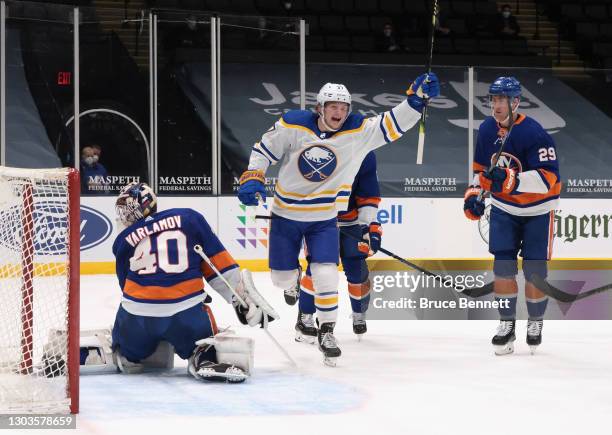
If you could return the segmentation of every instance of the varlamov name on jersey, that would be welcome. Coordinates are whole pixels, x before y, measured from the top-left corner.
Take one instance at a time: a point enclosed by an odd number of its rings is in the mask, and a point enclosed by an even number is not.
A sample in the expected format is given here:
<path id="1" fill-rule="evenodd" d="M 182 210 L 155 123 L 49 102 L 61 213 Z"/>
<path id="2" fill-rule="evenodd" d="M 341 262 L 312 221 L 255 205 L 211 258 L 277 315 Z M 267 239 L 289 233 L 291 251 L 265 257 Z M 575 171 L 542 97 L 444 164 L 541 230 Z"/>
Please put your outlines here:
<path id="1" fill-rule="evenodd" d="M 352 183 L 365 156 L 373 150 L 398 139 L 420 119 L 420 113 L 410 107 L 406 99 L 394 108 L 374 117 L 367 118 L 355 113 L 350 113 L 339 132 L 321 132 L 318 127 L 318 116 L 309 111 L 295 110 L 284 114 L 262 137 L 261 141 L 254 144 L 248 168 L 266 171 L 269 165 L 282 162 L 277 181 L 272 209 L 273 213 L 286 218 L 301 221 L 320 221 L 334 218 L 338 211 L 343 211 L 347 209 Z"/>
<path id="2" fill-rule="evenodd" d="M 170 229 L 181 228 L 181 216 L 177 215 L 162 219 L 149 225 L 136 229 L 125 237 L 127 243 L 134 247 L 143 239 L 156 233 Z"/>

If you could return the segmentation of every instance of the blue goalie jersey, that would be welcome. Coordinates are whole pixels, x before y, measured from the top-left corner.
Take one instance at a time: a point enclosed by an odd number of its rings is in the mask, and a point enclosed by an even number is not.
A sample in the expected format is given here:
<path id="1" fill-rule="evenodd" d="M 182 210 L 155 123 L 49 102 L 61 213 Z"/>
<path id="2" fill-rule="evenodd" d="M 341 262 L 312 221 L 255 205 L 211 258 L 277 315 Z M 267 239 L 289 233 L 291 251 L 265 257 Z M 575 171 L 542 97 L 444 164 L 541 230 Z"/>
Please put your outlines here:
<path id="1" fill-rule="evenodd" d="M 123 295 L 121 303 L 124 309 L 132 314 L 156 317 L 167 317 L 202 302 L 205 298 L 203 277 L 212 282 L 217 276 L 207 263 L 194 250 L 194 245 L 201 245 L 204 251 L 221 274 L 234 269 L 238 269 L 238 265 L 224 247 L 201 214 L 191 209 L 176 208 L 163 211 L 132 224 L 118 235 L 113 245 L 113 253 L 116 259 L 116 272 Z"/>

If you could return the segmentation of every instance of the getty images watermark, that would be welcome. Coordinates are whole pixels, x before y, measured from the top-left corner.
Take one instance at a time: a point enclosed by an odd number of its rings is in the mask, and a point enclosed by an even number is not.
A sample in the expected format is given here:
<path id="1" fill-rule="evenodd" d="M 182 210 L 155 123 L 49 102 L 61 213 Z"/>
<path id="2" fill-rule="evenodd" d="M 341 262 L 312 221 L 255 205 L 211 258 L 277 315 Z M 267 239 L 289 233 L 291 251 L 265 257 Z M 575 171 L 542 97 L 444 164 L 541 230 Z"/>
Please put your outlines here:
<path id="1" fill-rule="evenodd" d="M 481 310 L 489 312 L 483 318 L 493 317 L 499 308 L 507 308 L 509 303 L 508 299 L 496 300 L 492 298 L 474 299 L 463 296 L 461 292 L 470 289 L 480 288 L 484 286 L 491 280 L 492 276 L 491 272 L 471 273 L 454 273 L 442 274 L 433 276 L 418 272 L 403 271 L 393 272 L 374 272 L 370 275 L 371 279 L 371 297 L 368 318 L 373 319 L 413 319 L 420 318 L 443 319 L 466 318 L 462 315 L 467 310 Z"/>

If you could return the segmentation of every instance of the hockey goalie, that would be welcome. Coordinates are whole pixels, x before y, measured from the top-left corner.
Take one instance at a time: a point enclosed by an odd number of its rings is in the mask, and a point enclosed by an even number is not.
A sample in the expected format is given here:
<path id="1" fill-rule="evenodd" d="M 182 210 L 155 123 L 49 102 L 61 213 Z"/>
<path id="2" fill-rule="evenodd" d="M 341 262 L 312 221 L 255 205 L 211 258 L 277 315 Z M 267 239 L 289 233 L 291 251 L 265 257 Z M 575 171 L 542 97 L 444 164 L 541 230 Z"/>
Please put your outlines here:
<path id="1" fill-rule="evenodd" d="M 188 359 L 188 372 L 198 379 L 213 381 L 242 382 L 250 375 L 253 363 L 253 343 L 252 339 L 219 332 L 210 305 L 212 299 L 204 289 L 203 277 L 214 290 L 233 306 L 240 322 L 255 327 L 274 320 L 277 316 L 256 290 L 248 270 L 242 271 L 214 233 L 203 216 L 192 209 L 175 208 L 157 212 L 157 197 L 146 183 L 131 183 L 122 189 L 116 201 L 117 219 L 125 228 L 117 237 L 113 245 L 113 252 L 116 258 L 116 273 L 122 292 L 122 300 L 117 312 L 111 338 L 103 331 L 91 331 L 81 334 L 81 364 L 106 364 L 112 352 L 112 362 L 122 373 L 138 373 L 148 366 L 171 367 L 175 352 L 181 359 Z M 203 261 L 202 251 L 211 264 Z"/>

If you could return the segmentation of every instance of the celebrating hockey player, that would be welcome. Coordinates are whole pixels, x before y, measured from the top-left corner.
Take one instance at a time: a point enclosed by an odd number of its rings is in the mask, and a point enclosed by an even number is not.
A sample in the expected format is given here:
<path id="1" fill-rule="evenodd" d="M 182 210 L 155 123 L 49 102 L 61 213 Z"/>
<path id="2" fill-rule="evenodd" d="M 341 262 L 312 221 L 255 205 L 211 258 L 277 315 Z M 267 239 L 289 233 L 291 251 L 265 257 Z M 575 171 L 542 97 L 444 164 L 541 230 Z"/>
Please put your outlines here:
<path id="1" fill-rule="evenodd" d="M 337 313 L 338 274 L 337 270 L 339 247 L 337 212 L 347 208 L 351 185 L 363 160 L 368 152 L 398 139 L 418 121 L 428 98 L 436 97 L 439 93 L 438 80 L 434 72 L 417 77 L 408 90 L 408 98 L 394 108 L 375 117 L 367 118 L 351 111 L 351 96 L 345 85 L 328 83 L 323 86 L 318 94 L 316 112 L 296 110 L 288 111 L 271 127 L 253 147 L 248 168 L 241 176 L 238 196 L 244 205 L 257 205 L 260 198 L 265 199 L 265 173 L 269 166 L 282 160 L 276 186 L 269 239 L 269 263 L 273 284 L 283 290 L 293 288 L 299 280 L 298 256 L 304 239 L 311 261 L 310 266 L 320 327 L 318 333 L 319 348 L 323 352 L 326 363 L 333 365 L 341 353 L 333 334 Z"/>
<path id="2" fill-rule="evenodd" d="M 497 300 L 506 300 L 499 310 L 501 320 L 496 335 L 491 339 L 497 355 L 514 352 L 516 304 L 518 289 L 516 277 L 518 271 L 517 258 L 519 251 L 522 258 L 528 314 L 527 342 L 533 353 L 542 340 L 543 317 L 547 306 L 547 296 L 532 283 L 536 276 L 545 279 L 547 275 L 547 260 L 551 259 L 553 236 L 554 211 L 558 204 L 561 186 L 555 142 L 537 121 L 518 112 L 521 95 L 521 85 L 515 77 L 499 77 L 489 87 L 489 97 L 492 109 L 492 116 L 485 119 L 479 130 L 473 165 L 475 174 L 474 185 L 469 187 L 465 194 L 464 212 L 469 219 L 478 220 L 483 213 L 485 207 L 480 195 L 482 191 L 490 192 L 492 197 L 489 233 L 489 250 L 494 256 L 494 289 Z M 501 145 L 503 150 L 498 162 L 492 162 Z M 489 167 L 496 163 L 490 172 Z"/>
<path id="3" fill-rule="evenodd" d="M 259 295 L 248 278 L 248 271 L 240 272 L 239 266 L 225 249 L 202 215 L 191 209 L 177 208 L 157 212 L 157 199 L 151 188 L 144 183 L 130 183 L 122 189 L 116 201 L 118 220 L 126 227 L 117 237 L 113 245 L 113 252 L 116 258 L 116 272 L 123 294 L 112 332 L 113 359 L 122 372 L 133 373 L 143 370 L 142 361 L 151 356 L 161 341 L 170 343 L 181 359 L 188 359 L 188 370 L 195 378 L 207 380 L 225 380 L 229 382 L 240 382 L 246 379 L 251 368 L 253 347 L 251 339 L 225 335 L 218 336 L 214 316 L 208 304 L 212 299 L 205 293 L 203 277 L 228 303 L 232 303 L 240 321 L 251 326 L 261 325 L 265 315 Z M 199 246 L 222 276 L 218 276 L 211 266 L 193 249 Z M 222 278 L 228 281 L 248 306 L 242 306 Z"/>
<path id="4" fill-rule="evenodd" d="M 367 332 L 366 313 L 369 306 L 370 294 L 369 272 L 366 259 L 377 252 L 381 245 L 382 229 L 377 219 L 378 206 L 381 199 L 376 169 L 376 157 L 374 152 L 370 152 L 363 161 L 355 179 L 353 183 L 347 211 L 338 212 L 338 221 L 340 228 L 340 258 L 347 281 L 352 313 L 353 331 L 359 337 Z M 296 341 L 303 341 L 314 344 L 317 334 L 317 328 L 314 321 L 315 307 L 315 297 L 310 268 L 307 268 L 306 274 L 302 277 L 299 295 L 299 309 L 297 322 L 295 326 L 296 334 Z"/>

